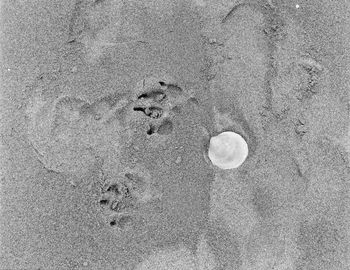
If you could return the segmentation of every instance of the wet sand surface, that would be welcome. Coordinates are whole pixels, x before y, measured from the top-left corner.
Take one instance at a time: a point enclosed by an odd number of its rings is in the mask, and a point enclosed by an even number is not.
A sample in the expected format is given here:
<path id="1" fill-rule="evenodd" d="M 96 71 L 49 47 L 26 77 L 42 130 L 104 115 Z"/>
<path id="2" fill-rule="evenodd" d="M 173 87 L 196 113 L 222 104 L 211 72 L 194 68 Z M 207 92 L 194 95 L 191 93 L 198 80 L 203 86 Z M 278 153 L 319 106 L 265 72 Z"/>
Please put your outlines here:
<path id="1" fill-rule="evenodd" d="M 346 269 L 349 238 L 348 188 L 350 171 L 349 154 L 348 47 L 348 5 L 345 0 L 330 4 L 326 1 L 297 2 L 251 1 L 86 1 L 44 1 L 7 3 L 1 6 L 4 38 L 2 42 L 1 169 L 0 270 L 31 269 L 170 269 L 243 269 L 296 269 Z M 210 137 L 229 130 L 239 133 L 249 143 L 248 159 L 238 169 L 222 170 L 212 164 L 206 155 Z"/>

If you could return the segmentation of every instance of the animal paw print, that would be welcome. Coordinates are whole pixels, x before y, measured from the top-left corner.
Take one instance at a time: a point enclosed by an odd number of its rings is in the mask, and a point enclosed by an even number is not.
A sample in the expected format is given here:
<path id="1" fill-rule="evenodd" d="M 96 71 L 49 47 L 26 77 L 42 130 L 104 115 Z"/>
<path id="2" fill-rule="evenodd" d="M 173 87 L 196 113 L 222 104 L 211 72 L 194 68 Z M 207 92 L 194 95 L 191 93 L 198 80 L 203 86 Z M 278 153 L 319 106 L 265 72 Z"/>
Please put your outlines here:
<path id="1" fill-rule="evenodd" d="M 165 78 L 159 79 L 155 77 L 151 77 L 143 80 L 142 83 L 138 83 L 136 92 L 135 104 L 132 111 L 141 113 L 147 119 L 149 119 L 149 127 L 147 131 L 147 135 L 151 135 L 155 134 L 162 135 L 169 135 L 173 132 L 174 126 L 172 119 L 172 116 L 178 113 L 180 105 L 186 102 L 189 98 L 184 92 L 182 88 L 171 78 L 165 76 Z"/>
<path id="2" fill-rule="evenodd" d="M 125 214 L 123 215 L 112 215 L 109 217 L 108 224 L 112 229 L 116 229 L 119 232 L 126 232 L 132 230 L 136 222 L 138 222 L 135 217 L 136 216 L 130 215 Z"/>
<path id="3" fill-rule="evenodd" d="M 159 198 L 159 191 L 154 188 L 151 183 L 151 176 L 145 168 L 126 168 L 114 177 L 107 176 L 105 184 L 102 188 L 99 203 L 103 210 L 104 211 L 110 213 L 119 213 L 117 214 L 133 212 L 138 209 L 140 205 Z"/>

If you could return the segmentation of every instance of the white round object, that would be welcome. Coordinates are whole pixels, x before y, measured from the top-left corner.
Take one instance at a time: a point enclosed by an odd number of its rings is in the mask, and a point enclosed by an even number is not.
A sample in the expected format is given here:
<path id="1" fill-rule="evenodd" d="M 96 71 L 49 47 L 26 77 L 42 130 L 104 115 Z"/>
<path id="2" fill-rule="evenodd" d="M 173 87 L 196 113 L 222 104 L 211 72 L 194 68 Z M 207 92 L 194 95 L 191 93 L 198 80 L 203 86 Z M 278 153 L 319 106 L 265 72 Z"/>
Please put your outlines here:
<path id="1" fill-rule="evenodd" d="M 237 168 L 243 164 L 246 159 L 248 155 L 248 146 L 244 138 L 240 135 L 234 132 L 227 131 L 221 133 L 218 135 L 211 138 L 210 141 L 208 153 L 208 156 L 212 163 L 214 165 L 224 170 Z"/>

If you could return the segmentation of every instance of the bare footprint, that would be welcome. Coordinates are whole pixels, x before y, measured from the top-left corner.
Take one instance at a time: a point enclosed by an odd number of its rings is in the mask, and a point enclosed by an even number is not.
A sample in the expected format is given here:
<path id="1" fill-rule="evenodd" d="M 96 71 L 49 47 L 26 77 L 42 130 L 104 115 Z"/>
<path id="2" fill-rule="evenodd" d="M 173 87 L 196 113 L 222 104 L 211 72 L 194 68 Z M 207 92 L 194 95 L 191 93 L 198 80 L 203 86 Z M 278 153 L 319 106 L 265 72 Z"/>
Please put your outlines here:
<path id="1" fill-rule="evenodd" d="M 33 99 L 27 110 L 28 118 L 28 138 L 37 155 L 38 159 L 47 169 L 62 173 L 68 173 L 76 175 L 84 174 L 88 170 L 89 164 L 94 163 L 94 158 L 88 148 L 79 141 L 79 123 L 82 120 L 78 113 L 79 108 L 85 104 L 84 100 L 76 98 L 65 97 L 54 100 L 51 99 L 45 100 L 39 96 Z"/>

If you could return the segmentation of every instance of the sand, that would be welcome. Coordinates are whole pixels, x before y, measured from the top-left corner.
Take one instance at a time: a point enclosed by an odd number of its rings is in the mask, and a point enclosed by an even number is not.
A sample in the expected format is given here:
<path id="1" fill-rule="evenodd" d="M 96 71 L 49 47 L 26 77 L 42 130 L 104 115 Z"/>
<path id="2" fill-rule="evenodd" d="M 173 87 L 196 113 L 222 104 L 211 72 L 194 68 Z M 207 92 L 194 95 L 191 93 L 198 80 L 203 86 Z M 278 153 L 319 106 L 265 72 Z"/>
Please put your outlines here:
<path id="1" fill-rule="evenodd" d="M 331 269 L 347 269 L 346 253 L 348 240 L 349 125 L 348 78 L 348 4 L 344 1 L 279 2 L 271 1 L 87 1 L 19 1 L 1 5 L 3 27 L 2 31 L 1 144 L 1 217 L 0 270 L 33 269 L 195 269 Z M 242 135 L 249 147 L 249 154 L 245 162 L 236 169 L 222 170 L 212 164 L 207 155 L 209 138 L 229 129 Z M 124 211 L 116 203 L 127 190 L 130 197 Z"/>

